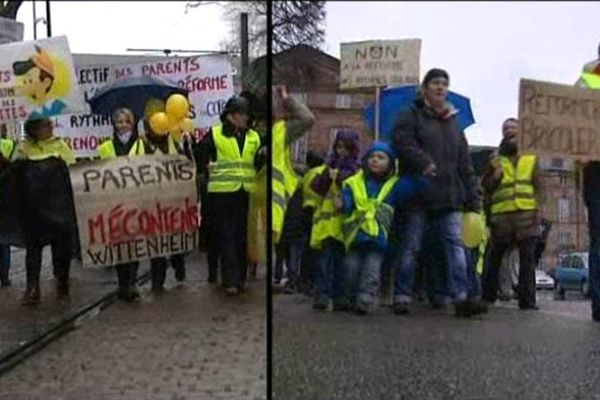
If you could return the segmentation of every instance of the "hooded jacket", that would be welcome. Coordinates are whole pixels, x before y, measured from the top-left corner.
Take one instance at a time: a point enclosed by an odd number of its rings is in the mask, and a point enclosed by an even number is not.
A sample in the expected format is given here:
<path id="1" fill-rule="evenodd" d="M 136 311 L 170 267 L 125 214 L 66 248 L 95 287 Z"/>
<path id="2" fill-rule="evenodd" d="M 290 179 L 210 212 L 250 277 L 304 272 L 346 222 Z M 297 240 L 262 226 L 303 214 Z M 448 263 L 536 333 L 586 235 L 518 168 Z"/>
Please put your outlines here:
<path id="1" fill-rule="evenodd" d="M 477 190 L 477 179 L 468 154 L 468 145 L 465 135 L 459 127 L 455 116 L 458 111 L 449 103 L 446 111 L 442 116 L 426 105 L 422 98 L 417 98 L 414 103 L 400 112 L 394 131 L 394 146 L 398 154 L 402 154 L 404 159 L 403 168 L 409 174 L 421 175 L 425 168 L 431 164 L 436 164 L 436 176 L 432 178 L 430 188 L 423 193 L 415 204 L 431 212 L 441 212 L 460 211 L 464 209 L 476 211 L 480 210 L 480 196 Z"/>
<path id="2" fill-rule="evenodd" d="M 363 158 L 362 168 L 364 172 L 367 195 L 371 199 L 377 198 L 386 181 L 393 177 L 396 172 L 395 164 L 396 158 L 395 153 L 389 144 L 382 142 L 375 142 L 368 151 Z M 383 202 L 397 209 L 403 206 L 406 201 L 424 191 L 428 186 L 428 180 L 423 177 L 402 176 L 395 184 L 391 191 Z M 371 236 L 360 230 L 350 248 L 355 248 L 366 249 L 383 253 L 387 250 L 388 238 L 380 228 L 378 237 Z M 391 167 L 386 176 L 378 179 L 369 172 L 367 164 L 369 155 L 375 151 L 381 151 L 387 154 L 390 158 L 390 163 Z M 346 186 L 343 190 L 343 202 L 342 213 L 349 216 L 356 208 L 355 201 L 351 188 Z"/>

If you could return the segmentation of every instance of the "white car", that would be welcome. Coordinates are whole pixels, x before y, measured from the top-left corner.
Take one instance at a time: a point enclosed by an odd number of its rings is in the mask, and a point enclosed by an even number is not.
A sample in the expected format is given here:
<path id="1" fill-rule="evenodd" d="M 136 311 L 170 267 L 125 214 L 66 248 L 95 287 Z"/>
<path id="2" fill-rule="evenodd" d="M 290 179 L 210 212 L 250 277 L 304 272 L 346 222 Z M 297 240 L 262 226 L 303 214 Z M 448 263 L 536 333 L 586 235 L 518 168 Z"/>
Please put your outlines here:
<path id="1" fill-rule="evenodd" d="M 547 289 L 551 290 L 554 289 L 554 279 L 543 270 L 539 269 L 535 269 L 536 281 L 536 289 L 540 290 L 541 289 Z"/>

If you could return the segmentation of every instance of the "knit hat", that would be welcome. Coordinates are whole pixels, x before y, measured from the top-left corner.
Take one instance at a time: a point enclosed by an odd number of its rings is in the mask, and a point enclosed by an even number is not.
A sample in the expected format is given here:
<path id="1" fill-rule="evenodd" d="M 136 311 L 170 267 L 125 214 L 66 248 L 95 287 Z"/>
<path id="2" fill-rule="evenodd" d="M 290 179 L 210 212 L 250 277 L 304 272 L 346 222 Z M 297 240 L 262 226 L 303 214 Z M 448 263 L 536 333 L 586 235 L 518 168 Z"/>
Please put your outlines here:
<path id="1" fill-rule="evenodd" d="M 366 153 L 363 159 L 364 167 L 367 168 L 368 158 L 373 152 L 378 151 L 386 153 L 390 159 L 391 172 L 395 171 L 396 153 L 392 147 L 386 142 L 380 141 L 375 141 Z"/>
<path id="2" fill-rule="evenodd" d="M 442 77 L 442 78 L 446 78 L 449 83 L 450 79 L 448 74 L 445 70 L 437 68 L 432 68 L 434 69 L 429 70 L 425 76 L 423 80 L 422 85 L 424 87 L 426 87 L 431 80 Z"/>

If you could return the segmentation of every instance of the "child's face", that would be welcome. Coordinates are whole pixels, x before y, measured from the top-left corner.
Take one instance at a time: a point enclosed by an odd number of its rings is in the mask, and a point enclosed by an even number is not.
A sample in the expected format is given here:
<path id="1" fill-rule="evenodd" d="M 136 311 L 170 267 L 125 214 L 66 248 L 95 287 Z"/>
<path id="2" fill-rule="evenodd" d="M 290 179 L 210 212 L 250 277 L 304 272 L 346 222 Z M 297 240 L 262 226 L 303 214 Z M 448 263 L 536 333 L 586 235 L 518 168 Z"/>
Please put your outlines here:
<path id="1" fill-rule="evenodd" d="M 350 152 L 347 147 L 346 143 L 342 140 L 338 140 L 335 146 L 335 151 L 339 158 L 346 158 L 350 156 Z"/>
<path id="2" fill-rule="evenodd" d="M 116 128 L 118 133 L 121 134 L 131 132 L 133 127 L 129 119 L 126 115 L 123 114 L 119 114 L 117 118 L 115 125 Z"/>
<path id="3" fill-rule="evenodd" d="M 390 159 L 388 155 L 384 152 L 380 151 L 373 151 L 368 158 L 367 165 L 370 172 L 375 175 L 382 175 L 386 174 L 389 170 L 390 166 Z"/>

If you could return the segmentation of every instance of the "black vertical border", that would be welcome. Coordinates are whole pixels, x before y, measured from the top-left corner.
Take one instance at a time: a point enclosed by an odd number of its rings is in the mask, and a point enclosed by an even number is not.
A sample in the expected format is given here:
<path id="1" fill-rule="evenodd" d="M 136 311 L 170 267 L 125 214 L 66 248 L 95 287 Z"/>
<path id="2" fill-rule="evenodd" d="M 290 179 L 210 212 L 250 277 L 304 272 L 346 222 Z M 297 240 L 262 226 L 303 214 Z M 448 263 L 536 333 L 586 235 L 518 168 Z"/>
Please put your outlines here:
<path id="1" fill-rule="evenodd" d="M 266 382 L 266 398 L 271 400 L 272 396 L 273 357 L 272 356 L 273 334 L 273 296 L 272 285 L 273 257 L 272 253 L 273 249 L 272 236 L 272 208 L 271 204 L 272 194 L 272 128 L 273 124 L 272 81 L 272 0 L 267 0 L 267 19 L 266 74 L 267 134 L 267 144 L 268 148 L 267 157 L 267 200 L 266 215 L 267 227 L 266 231 L 267 235 L 266 242 L 267 266 L 266 281 L 267 294 L 266 299 L 267 305 L 266 350 L 267 377 Z"/>

